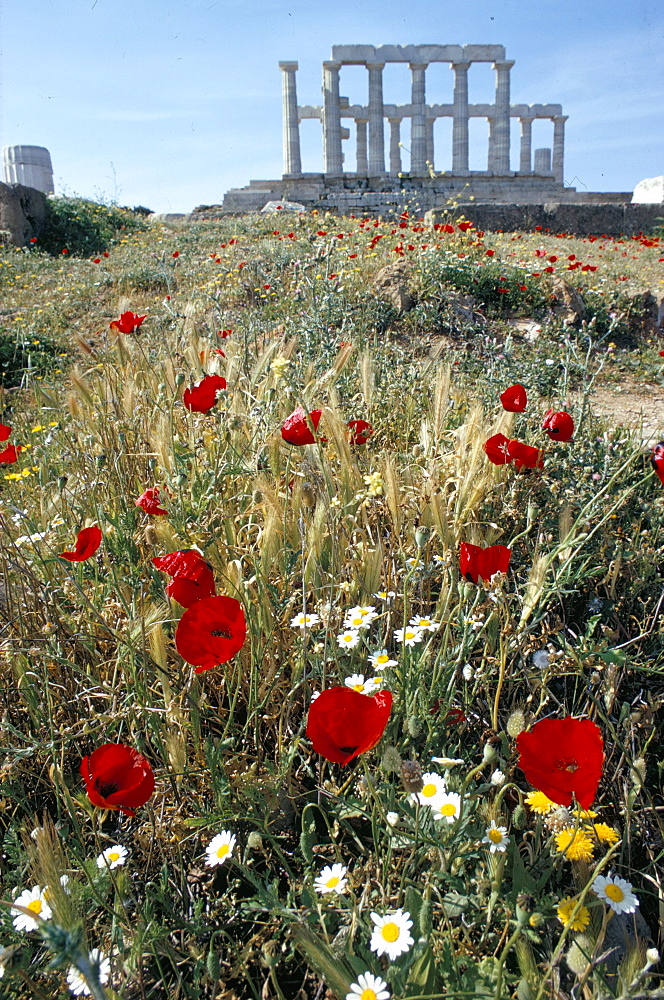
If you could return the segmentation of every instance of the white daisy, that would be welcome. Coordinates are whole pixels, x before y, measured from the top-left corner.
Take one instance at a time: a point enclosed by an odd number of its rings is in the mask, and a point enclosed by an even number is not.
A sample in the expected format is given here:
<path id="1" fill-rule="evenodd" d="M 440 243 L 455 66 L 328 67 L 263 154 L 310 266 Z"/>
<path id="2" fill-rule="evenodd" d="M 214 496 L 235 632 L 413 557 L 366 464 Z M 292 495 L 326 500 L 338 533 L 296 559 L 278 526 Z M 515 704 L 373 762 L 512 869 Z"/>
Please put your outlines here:
<path id="1" fill-rule="evenodd" d="M 92 964 L 97 966 L 99 981 L 103 986 L 108 983 L 110 975 L 110 960 L 97 948 L 90 950 L 89 959 Z M 67 984 L 71 992 L 75 995 L 81 995 L 90 996 L 91 992 L 87 983 L 76 967 L 71 966 L 67 973 Z"/>
<path id="2" fill-rule="evenodd" d="M 415 942 L 409 932 L 413 924 L 409 912 L 398 909 L 394 913 L 381 916 L 374 912 L 370 913 L 374 926 L 370 942 L 370 949 L 379 956 L 386 954 L 393 961 L 408 950 Z"/>
<path id="3" fill-rule="evenodd" d="M 230 856 L 234 848 L 236 841 L 235 835 L 226 830 L 215 836 L 209 844 L 206 850 L 206 865 L 211 866 L 215 866 L 223 864 Z"/>
<path id="4" fill-rule="evenodd" d="M 470 682 L 473 678 L 474 674 L 474 670 L 472 666 L 468 663 L 464 665 L 462 671 L 462 675 L 465 681 Z"/>
<path id="5" fill-rule="evenodd" d="M 369 678 L 365 679 L 363 674 L 353 674 L 345 679 L 345 685 L 360 693 L 367 695 L 372 695 L 375 691 L 379 690 L 382 683 L 382 678 L 378 677 Z"/>
<path id="6" fill-rule="evenodd" d="M 320 621 L 320 615 L 313 613 L 311 614 L 301 613 L 300 614 L 291 619 L 291 626 L 297 628 L 304 629 L 316 626 Z"/>
<path id="7" fill-rule="evenodd" d="M 399 813 L 392 811 L 388 811 L 386 814 L 386 820 L 389 826 L 394 827 L 398 823 L 399 819 Z"/>
<path id="8" fill-rule="evenodd" d="M 439 757 L 436 756 L 431 758 L 433 762 L 437 763 L 446 768 L 449 768 L 455 765 L 464 763 L 464 760 L 461 758 Z"/>
<path id="9" fill-rule="evenodd" d="M 372 594 L 372 596 L 382 601 L 389 603 L 396 597 L 396 592 L 389 590 L 391 591 L 380 591 Z"/>
<path id="10" fill-rule="evenodd" d="M 375 669 L 383 670 L 389 667 L 393 667 L 399 665 L 396 660 L 391 659 L 385 648 L 381 651 L 378 651 L 370 655 L 368 659 L 370 664 Z"/>
<path id="11" fill-rule="evenodd" d="M 360 619 L 365 623 L 362 627 L 368 627 L 368 624 L 379 617 L 374 606 L 355 606 L 346 613 L 345 625 L 348 627 L 358 628 L 356 624 L 350 624 L 351 620 L 354 622 Z"/>
<path id="12" fill-rule="evenodd" d="M 415 616 L 409 620 L 409 625 L 413 627 L 418 628 L 423 631 L 435 632 L 440 626 L 440 622 L 431 619 L 427 617 Z"/>
<path id="13" fill-rule="evenodd" d="M 422 572 L 426 567 L 425 563 L 415 557 L 410 557 L 405 560 L 406 566 L 409 571 Z"/>
<path id="14" fill-rule="evenodd" d="M 486 829 L 484 837 L 481 842 L 488 844 L 490 853 L 505 852 L 510 839 L 507 835 L 507 831 L 506 827 L 498 826 L 492 821 L 490 827 Z"/>
<path id="15" fill-rule="evenodd" d="M 407 626 L 406 628 L 395 630 L 394 637 L 397 642 L 402 643 L 407 646 L 413 647 L 416 644 L 422 641 L 423 635 L 422 631 L 411 626 Z"/>
<path id="16" fill-rule="evenodd" d="M 46 900 L 45 894 L 39 886 L 34 886 L 32 890 L 26 889 L 16 898 L 15 903 L 26 908 L 44 919 L 51 919 L 52 912 Z M 39 927 L 38 922 L 23 912 L 12 908 L 13 924 L 16 930 L 34 931 Z"/>
<path id="17" fill-rule="evenodd" d="M 592 889 L 600 898 L 604 900 L 615 913 L 634 913 L 639 901 L 633 892 L 631 883 L 617 876 L 610 875 L 606 877 L 599 874 L 592 884 Z"/>
<path id="18" fill-rule="evenodd" d="M 370 628 L 370 623 L 372 619 L 369 619 L 357 612 L 353 613 L 349 612 L 344 620 L 344 628 L 353 630 L 366 629 Z"/>
<path id="19" fill-rule="evenodd" d="M 343 894 L 346 888 L 347 882 L 346 876 L 347 868 L 340 863 L 336 863 L 331 866 L 325 866 L 321 871 L 314 881 L 314 888 L 316 892 L 322 895 L 330 893 Z"/>
<path id="20" fill-rule="evenodd" d="M 361 639 L 358 631 L 352 629 L 348 629 L 337 636 L 337 643 L 342 648 L 351 649 L 356 647 Z"/>
<path id="21" fill-rule="evenodd" d="M 390 994 L 386 983 L 379 977 L 372 975 L 369 971 L 358 976 L 357 982 L 351 984 L 350 989 L 346 996 L 345 1000 L 389 1000 Z"/>
<path id="22" fill-rule="evenodd" d="M 128 855 L 128 849 L 121 845 L 116 845 L 106 849 L 98 856 L 96 861 L 98 868 L 103 869 L 107 868 L 111 870 L 124 864 Z"/>
<path id="23" fill-rule="evenodd" d="M 420 792 L 413 793 L 410 797 L 410 801 L 414 804 L 418 803 L 433 807 L 438 799 L 446 794 L 447 790 L 444 778 L 435 772 L 428 772 L 422 775 L 423 786 Z"/>
<path id="24" fill-rule="evenodd" d="M 498 768 L 491 774 L 490 782 L 493 786 L 497 787 L 501 787 L 505 783 L 506 777 L 503 771 Z"/>
<path id="25" fill-rule="evenodd" d="M 438 798 L 431 806 L 433 814 L 435 820 L 444 820 L 451 824 L 457 819 L 460 814 L 461 800 L 460 795 L 455 792 L 448 792 Z"/>

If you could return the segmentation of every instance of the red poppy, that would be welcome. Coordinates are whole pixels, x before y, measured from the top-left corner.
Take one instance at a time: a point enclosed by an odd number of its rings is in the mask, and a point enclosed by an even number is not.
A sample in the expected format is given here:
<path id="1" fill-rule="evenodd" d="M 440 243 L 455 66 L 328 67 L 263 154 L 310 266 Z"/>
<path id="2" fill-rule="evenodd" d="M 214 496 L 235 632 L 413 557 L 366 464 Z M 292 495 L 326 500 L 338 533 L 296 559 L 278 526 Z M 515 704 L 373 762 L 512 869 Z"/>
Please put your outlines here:
<path id="1" fill-rule="evenodd" d="M 548 410 L 545 416 L 542 428 L 552 440 L 556 440 L 566 442 L 572 438 L 574 431 L 574 422 L 571 416 L 564 411 L 555 412 L 552 410 Z"/>
<path id="2" fill-rule="evenodd" d="M 491 581 L 494 574 L 499 573 L 507 574 L 511 556 L 511 550 L 506 546 L 500 544 L 491 546 L 485 548 L 467 543 L 462 541 L 460 548 L 460 573 L 466 579 L 477 584 L 480 577 L 487 582 Z"/>
<path id="3" fill-rule="evenodd" d="M 660 441 L 654 448 L 651 457 L 651 463 L 661 483 L 664 485 L 664 441 Z"/>
<path id="4" fill-rule="evenodd" d="M 166 593 L 183 607 L 188 608 L 198 600 L 215 595 L 215 585 L 212 568 L 208 562 L 194 549 L 176 551 L 160 557 L 153 557 L 152 562 L 156 568 L 168 574 L 173 578 L 166 588 Z"/>
<path id="5" fill-rule="evenodd" d="M 309 420 L 316 431 L 322 415 L 322 409 L 316 409 L 310 412 L 308 418 L 302 406 L 298 406 L 294 412 L 284 421 L 281 430 L 281 436 L 285 442 L 296 445 L 314 444 L 316 440 L 309 426 Z"/>
<path id="6" fill-rule="evenodd" d="M 86 560 L 92 556 L 98 549 L 102 540 L 102 532 L 98 526 L 94 525 L 81 530 L 78 534 L 74 551 L 67 551 L 60 553 L 60 557 L 72 562 L 81 562 Z"/>
<path id="7" fill-rule="evenodd" d="M 508 464 L 512 459 L 508 453 L 509 440 L 503 433 L 497 433 L 487 440 L 484 445 L 484 450 L 492 464 L 503 465 Z"/>
<path id="8" fill-rule="evenodd" d="M 0 423 L 0 442 L 8 439 L 11 433 L 12 429 L 10 426 L 6 425 Z"/>
<path id="9" fill-rule="evenodd" d="M 220 391 L 226 388 L 226 380 L 220 375 L 206 375 L 192 387 L 184 390 L 183 395 L 183 403 L 186 409 L 195 412 L 206 413 L 213 408 L 217 401 L 217 396 Z"/>
<path id="10" fill-rule="evenodd" d="M 441 226 L 441 230 L 442 232 L 451 233 L 455 232 L 455 227 L 450 224 L 445 224 Z"/>
<path id="11" fill-rule="evenodd" d="M 352 420 L 347 424 L 350 431 L 349 440 L 351 444 L 365 444 L 373 432 L 373 429 L 370 423 L 361 419 L 359 420 Z"/>
<path id="12" fill-rule="evenodd" d="M 472 228 L 474 223 L 470 222 L 461 222 L 457 224 L 460 231 L 464 232 Z"/>
<path id="13" fill-rule="evenodd" d="M 9 445 L 0 453 L 0 464 L 12 464 L 16 462 L 18 455 L 21 450 L 21 446 Z"/>
<path id="14" fill-rule="evenodd" d="M 310 706 L 305 735 L 312 741 L 314 751 L 332 762 L 346 764 L 361 754 L 373 748 L 381 739 L 388 721 L 392 704 L 392 693 L 384 689 L 370 697 L 345 686 L 336 686 L 323 691 Z"/>
<path id="15" fill-rule="evenodd" d="M 599 727 L 589 719 L 576 719 L 568 715 L 565 719 L 543 719 L 536 723 L 531 730 L 520 733 L 517 739 L 517 748 L 520 755 L 518 764 L 531 784 L 554 802 L 564 806 L 571 806 L 573 795 L 582 809 L 589 809 L 594 800 L 602 772 L 604 757 L 602 736 Z"/>
<path id="16" fill-rule="evenodd" d="M 524 444 L 515 440 L 510 440 L 507 448 L 509 459 L 513 461 L 517 470 L 543 468 L 543 452 L 539 449 Z"/>
<path id="17" fill-rule="evenodd" d="M 503 407 L 506 411 L 513 412 L 524 412 L 527 405 L 527 397 L 525 388 L 520 384 L 515 384 L 508 388 L 499 396 Z"/>
<path id="18" fill-rule="evenodd" d="M 246 636 L 246 623 L 243 608 L 239 601 L 224 595 L 206 597 L 197 601 L 185 611 L 177 627 L 175 639 L 177 650 L 186 662 L 196 667 L 197 674 L 229 661 L 243 646 Z"/>
<path id="19" fill-rule="evenodd" d="M 92 804 L 105 809 L 118 810 L 129 816 L 135 816 L 135 808 L 143 805 L 153 793 L 155 784 L 153 772 L 147 759 L 132 747 L 119 743 L 106 743 L 81 760 L 80 772 L 84 780 L 87 794 Z"/>
<path id="20" fill-rule="evenodd" d="M 122 313 L 119 320 L 111 321 L 110 328 L 122 333 L 127 334 L 132 333 L 137 331 L 145 319 L 146 315 L 140 316 L 130 311 Z"/>
<path id="21" fill-rule="evenodd" d="M 141 507 L 147 514 L 154 515 L 167 515 L 168 511 L 161 506 L 160 495 L 160 487 L 154 487 L 146 490 L 135 502 L 136 505 Z"/>

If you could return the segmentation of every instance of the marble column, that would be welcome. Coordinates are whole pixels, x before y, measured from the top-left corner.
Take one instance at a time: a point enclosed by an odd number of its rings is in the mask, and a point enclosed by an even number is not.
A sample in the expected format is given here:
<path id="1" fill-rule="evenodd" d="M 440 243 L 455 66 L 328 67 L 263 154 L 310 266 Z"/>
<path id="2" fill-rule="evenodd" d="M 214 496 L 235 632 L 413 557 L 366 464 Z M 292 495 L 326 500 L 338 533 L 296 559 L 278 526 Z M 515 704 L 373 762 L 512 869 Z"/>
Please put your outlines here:
<path id="1" fill-rule="evenodd" d="M 435 158 L 434 143 L 434 133 L 435 117 L 426 117 L 425 122 L 426 152 L 426 173 L 428 174 L 435 169 L 434 162 Z"/>
<path id="2" fill-rule="evenodd" d="M 496 122 L 495 117 L 492 116 L 487 119 L 489 128 L 488 135 L 487 166 L 487 170 L 491 173 L 497 173 L 495 158 L 495 149 L 496 143 L 495 139 L 496 131 Z"/>
<path id="3" fill-rule="evenodd" d="M 298 62 L 280 62 L 279 66 L 282 72 L 282 108 L 283 130 L 283 164 L 285 176 L 296 176 L 301 174 L 301 160 L 299 126 L 296 86 L 296 72 L 298 68 Z"/>
<path id="4" fill-rule="evenodd" d="M 494 172 L 501 174 L 507 174 L 510 170 L 510 71 L 515 62 L 507 60 L 493 63 L 496 71 L 495 124 L 494 137 L 495 141 L 494 154 Z"/>
<path id="5" fill-rule="evenodd" d="M 410 67 L 412 74 L 412 93 L 411 102 L 412 106 L 411 129 L 411 155 L 410 172 L 411 176 L 422 176 L 426 174 L 426 161 L 427 157 L 426 142 L 426 109 L 425 72 L 428 64 L 417 64 L 411 63 Z"/>
<path id="6" fill-rule="evenodd" d="M 453 63 L 451 67 L 455 72 L 453 106 L 452 166 L 452 173 L 467 173 L 469 168 L 469 150 L 468 77 L 469 62 L 463 63 Z"/>
<path id="7" fill-rule="evenodd" d="M 368 125 L 368 173 L 370 177 L 380 176 L 385 173 L 383 105 L 383 96 L 382 73 L 385 63 L 367 63 L 368 77 L 368 112 L 369 116 Z"/>
<path id="8" fill-rule="evenodd" d="M 400 138 L 400 127 L 402 119 L 392 117 L 388 119 L 390 126 L 390 175 L 397 176 L 402 172 Z"/>
<path id="9" fill-rule="evenodd" d="M 355 118 L 356 130 L 356 171 L 359 176 L 367 177 L 368 173 L 367 144 L 367 129 L 368 119 Z"/>
<path id="10" fill-rule="evenodd" d="M 341 63 L 332 61 L 323 61 L 323 133 L 324 173 L 329 176 L 340 176 L 343 172 L 343 164 L 341 134 L 339 75 Z"/>
<path id="11" fill-rule="evenodd" d="M 553 138 L 552 172 L 557 183 L 562 185 L 564 182 L 564 126 L 568 116 L 554 116 L 553 121 L 554 125 Z"/>
<path id="12" fill-rule="evenodd" d="M 547 147 L 534 149 L 534 172 L 538 175 L 551 175 L 551 149 Z"/>
<path id="13" fill-rule="evenodd" d="M 520 119 L 521 127 L 520 152 L 520 157 L 519 172 L 522 174 L 530 174 L 532 171 L 532 159 L 531 155 L 532 137 L 532 118 L 523 117 Z"/>

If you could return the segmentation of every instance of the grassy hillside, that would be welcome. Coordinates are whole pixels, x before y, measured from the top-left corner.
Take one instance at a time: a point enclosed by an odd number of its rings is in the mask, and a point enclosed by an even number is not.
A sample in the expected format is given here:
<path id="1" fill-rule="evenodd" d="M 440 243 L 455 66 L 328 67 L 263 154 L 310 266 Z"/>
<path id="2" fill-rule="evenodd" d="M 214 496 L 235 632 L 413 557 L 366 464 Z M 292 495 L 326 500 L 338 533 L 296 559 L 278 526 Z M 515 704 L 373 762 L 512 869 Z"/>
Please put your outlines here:
<path id="1" fill-rule="evenodd" d="M 3 450 L 0 457 L 1 584 L 0 965 L 5 996 L 20 998 L 71 996 L 80 986 L 96 997 L 278 1000 L 496 997 L 660 997 L 658 956 L 662 892 L 662 772 L 664 491 L 637 432 L 604 426 L 592 413 L 592 390 L 632 377 L 662 384 L 655 302 L 663 294 L 664 254 L 657 238 L 583 240 L 552 234 L 479 234 L 456 219 L 434 230 L 420 223 L 280 215 L 176 226 L 142 223 L 90 258 L 58 246 L 0 250 Z M 570 441 L 552 440 L 541 428 L 548 410 L 569 412 L 576 428 Z M 471 545 L 510 549 L 508 572 L 482 571 Z M 526 409 L 509 413 L 498 397 L 515 382 L 526 388 Z M 484 444 L 500 433 L 505 464 L 491 462 Z M 196 383 L 213 374 L 212 397 L 198 407 Z M 281 427 L 299 406 L 295 441 L 285 441 Z M 159 570 L 153 559 L 194 549 L 174 559 Z"/>

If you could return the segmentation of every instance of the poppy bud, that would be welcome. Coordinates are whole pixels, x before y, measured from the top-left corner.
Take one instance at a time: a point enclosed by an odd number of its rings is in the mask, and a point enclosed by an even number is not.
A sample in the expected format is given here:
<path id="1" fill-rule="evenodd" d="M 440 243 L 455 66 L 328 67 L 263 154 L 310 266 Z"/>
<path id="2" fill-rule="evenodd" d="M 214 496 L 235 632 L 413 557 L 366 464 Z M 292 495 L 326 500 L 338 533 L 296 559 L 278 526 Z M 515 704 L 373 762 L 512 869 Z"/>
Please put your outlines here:
<path id="1" fill-rule="evenodd" d="M 418 761 L 409 760 L 411 761 L 402 761 L 401 768 L 401 776 L 403 787 L 407 793 L 417 793 L 421 791 L 424 786 L 423 784 L 421 767 Z"/>
<path id="2" fill-rule="evenodd" d="M 175 383 L 178 387 L 184 384 L 185 380 L 185 375 L 182 373 L 177 373 L 175 377 Z"/>

